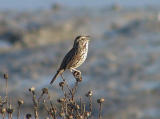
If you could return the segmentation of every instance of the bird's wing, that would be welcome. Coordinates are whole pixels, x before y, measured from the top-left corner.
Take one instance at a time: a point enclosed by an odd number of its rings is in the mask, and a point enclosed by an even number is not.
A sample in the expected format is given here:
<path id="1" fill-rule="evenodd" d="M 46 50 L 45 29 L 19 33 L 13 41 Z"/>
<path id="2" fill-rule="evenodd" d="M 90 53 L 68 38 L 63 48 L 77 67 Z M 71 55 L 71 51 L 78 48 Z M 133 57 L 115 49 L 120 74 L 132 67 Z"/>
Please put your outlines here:
<path id="1" fill-rule="evenodd" d="M 70 62 L 73 58 L 76 53 L 76 50 L 72 48 L 65 56 L 60 66 L 60 69 L 64 69 L 64 70 L 69 67 L 71 66 L 69 66 Z"/>

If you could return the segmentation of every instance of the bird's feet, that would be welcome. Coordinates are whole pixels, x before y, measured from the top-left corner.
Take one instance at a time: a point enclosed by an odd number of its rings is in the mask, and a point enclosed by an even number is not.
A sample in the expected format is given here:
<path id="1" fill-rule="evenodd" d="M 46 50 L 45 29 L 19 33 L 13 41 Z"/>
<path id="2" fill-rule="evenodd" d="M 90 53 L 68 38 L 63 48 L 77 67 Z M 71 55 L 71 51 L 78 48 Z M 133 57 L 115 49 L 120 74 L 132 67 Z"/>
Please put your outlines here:
<path id="1" fill-rule="evenodd" d="M 75 69 L 71 69 L 71 71 L 77 82 L 81 82 L 82 80 L 81 72 L 80 71 Z"/>

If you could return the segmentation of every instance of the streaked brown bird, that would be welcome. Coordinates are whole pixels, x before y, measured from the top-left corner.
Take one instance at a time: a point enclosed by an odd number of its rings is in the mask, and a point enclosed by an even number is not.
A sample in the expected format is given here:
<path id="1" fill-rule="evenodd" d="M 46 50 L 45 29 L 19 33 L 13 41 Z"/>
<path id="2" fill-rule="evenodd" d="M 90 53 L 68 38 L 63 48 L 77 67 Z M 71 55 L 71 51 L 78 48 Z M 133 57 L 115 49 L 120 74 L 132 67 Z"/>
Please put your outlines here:
<path id="1" fill-rule="evenodd" d="M 74 43 L 72 49 L 67 53 L 62 62 L 54 77 L 52 79 L 50 83 L 51 84 L 55 81 L 57 77 L 63 73 L 66 69 L 69 69 L 71 72 L 76 71 L 80 73 L 82 73 L 78 70 L 75 69 L 77 68 L 86 60 L 88 51 L 89 38 L 91 37 L 87 36 L 78 36 L 74 41 Z"/>

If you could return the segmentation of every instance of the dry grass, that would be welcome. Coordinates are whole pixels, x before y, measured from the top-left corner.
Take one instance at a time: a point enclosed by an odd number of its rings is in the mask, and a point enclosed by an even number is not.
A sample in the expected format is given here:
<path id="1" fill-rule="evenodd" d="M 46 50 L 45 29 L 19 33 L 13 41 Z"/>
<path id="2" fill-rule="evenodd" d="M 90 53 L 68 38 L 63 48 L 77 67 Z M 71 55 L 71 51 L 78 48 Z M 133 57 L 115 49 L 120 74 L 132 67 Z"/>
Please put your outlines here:
<path id="1" fill-rule="evenodd" d="M 76 93 L 79 85 L 82 81 L 82 78 L 79 72 L 74 72 L 73 75 L 76 80 L 74 86 L 72 87 L 68 85 L 64 77 L 62 75 L 62 82 L 59 83 L 60 88 L 63 93 L 63 96 L 57 99 L 57 102 L 53 102 L 51 99 L 49 90 L 47 89 L 49 88 L 44 88 L 41 90 L 41 94 L 39 96 L 38 94 L 34 87 L 29 88 L 29 93 L 31 94 L 31 98 L 33 103 L 33 105 L 31 108 L 31 110 L 33 110 L 32 114 L 26 112 L 24 112 L 28 114 L 24 115 L 23 116 L 27 119 L 34 119 L 32 118 L 38 119 L 40 118 L 39 114 L 40 110 L 40 107 L 43 107 L 47 113 L 44 115 L 45 119 L 60 119 L 58 118 L 67 119 L 86 119 L 93 118 L 92 99 L 93 94 L 92 90 L 89 90 L 86 94 L 85 96 L 89 99 L 88 100 L 87 102 L 83 101 L 83 99 L 81 96 L 80 98 L 75 96 Z M 21 108 L 21 107 L 25 102 L 21 99 L 17 100 L 17 106 L 15 107 L 14 108 L 8 95 L 8 74 L 4 74 L 4 78 L 6 83 L 5 88 L 5 97 L 0 96 L 0 112 L 2 119 L 4 119 L 8 117 L 8 119 L 12 119 L 13 118 L 13 114 L 16 115 L 17 119 L 19 119 L 22 117 L 21 111 L 22 113 L 23 111 Z M 105 99 L 101 98 L 97 100 L 97 102 L 99 105 L 99 114 L 97 118 L 100 119 L 102 119 L 101 113 L 102 111 L 102 105 Z M 13 113 L 18 113 L 16 114 Z"/>

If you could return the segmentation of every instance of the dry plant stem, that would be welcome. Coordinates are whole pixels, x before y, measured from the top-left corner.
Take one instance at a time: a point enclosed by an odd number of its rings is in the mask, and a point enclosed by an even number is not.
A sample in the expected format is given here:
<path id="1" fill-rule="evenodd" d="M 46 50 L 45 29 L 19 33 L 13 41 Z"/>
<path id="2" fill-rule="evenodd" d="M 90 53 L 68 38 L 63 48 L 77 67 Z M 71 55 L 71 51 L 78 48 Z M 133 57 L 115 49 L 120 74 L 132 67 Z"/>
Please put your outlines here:
<path id="1" fill-rule="evenodd" d="M 50 104 L 53 112 L 54 112 L 53 117 L 53 119 L 56 119 L 56 109 L 53 105 L 51 101 L 50 100 Z"/>
<path id="2" fill-rule="evenodd" d="M 5 119 L 5 114 L 6 113 L 2 114 L 2 119 Z"/>
<path id="3" fill-rule="evenodd" d="M 81 105 L 80 110 L 81 114 L 80 112 L 81 116 L 83 112 L 83 106 L 82 101 L 82 97 L 80 97 L 80 107 Z"/>
<path id="4" fill-rule="evenodd" d="M 74 97 L 78 87 L 78 82 L 77 80 L 73 88 L 72 89 L 72 94 L 71 92 L 72 96 L 72 101 L 74 101 Z"/>
<path id="5" fill-rule="evenodd" d="M 18 105 L 17 110 L 17 119 L 20 119 L 20 105 Z"/>
<path id="6" fill-rule="evenodd" d="M 53 118 L 54 119 L 54 115 L 51 113 L 50 112 L 46 104 L 44 103 L 45 110 L 47 111 L 49 117 Z"/>
<path id="7" fill-rule="evenodd" d="M 63 93 L 66 99 L 66 93 L 64 89 L 64 87 L 61 88 Z"/>
<path id="8" fill-rule="evenodd" d="M 9 113 L 8 115 L 8 119 L 11 119 L 11 117 Z"/>
<path id="9" fill-rule="evenodd" d="M 47 106 L 44 102 L 43 105 L 44 103 L 44 107 L 48 114 L 48 116 L 50 116 L 48 107 Z"/>
<path id="10" fill-rule="evenodd" d="M 67 99 L 67 95 L 64 89 L 64 87 L 60 88 L 62 89 L 63 94 L 65 98 L 66 99 Z M 64 80 L 63 79 L 63 81 L 64 81 Z"/>
<path id="11" fill-rule="evenodd" d="M 80 114 L 80 113 L 78 109 L 76 109 L 76 116 L 78 116 L 79 118 Z"/>
<path id="12" fill-rule="evenodd" d="M 102 103 L 100 103 L 99 106 L 99 115 L 98 119 L 101 119 L 102 118 L 101 114 L 102 110 Z"/>
<path id="13" fill-rule="evenodd" d="M 6 80 L 6 84 L 5 89 L 6 97 L 7 105 L 8 107 L 8 78 L 4 79 Z"/>
<path id="14" fill-rule="evenodd" d="M 11 113 L 10 115 L 10 119 L 13 119 L 11 118 L 13 117 Z"/>
<path id="15" fill-rule="evenodd" d="M 5 119 L 5 115 L 6 117 L 5 113 L 2 113 L 2 119 Z"/>
<path id="16" fill-rule="evenodd" d="M 71 90 L 68 84 L 66 82 L 65 77 L 64 79 L 63 75 L 61 75 L 63 81 L 65 82 L 66 86 L 68 89 L 70 93 L 72 101 L 74 100 L 74 96 L 78 87 L 78 82 L 77 80 L 73 88 Z"/>
<path id="17" fill-rule="evenodd" d="M 12 119 L 12 114 L 10 113 L 8 113 L 8 119 Z"/>
<path id="18" fill-rule="evenodd" d="M 44 93 L 41 93 L 40 97 L 38 99 L 38 105 L 40 103 L 40 99 L 43 97 Z"/>
<path id="19" fill-rule="evenodd" d="M 67 116 L 68 112 L 67 109 L 68 111 L 67 104 L 67 103 L 65 103 L 65 113 Z"/>
<path id="20" fill-rule="evenodd" d="M 67 103 L 63 103 L 61 108 L 63 109 L 61 109 L 64 114 L 65 108 L 65 104 Z M 65 115 L 61 117 L 64 119 L 67 119 L 65 117 L 67 116 Z"/>
<path id="21" fill-rule="evenodd" d="M 38 114 L 38 103 L 34 92 L 32 93 L 33 95 L 33 100 L 32 98 L 33 102 L 33 106 L 34 104 L 33 110 L 34 108 L 34 113 L 35 119 L 39 119 Z"/>
<path id="22" fill-rule="evenodd" d="M 66 86 L 68 89 L 70 93 L 71 96 L 72 94 L 72 90 L 71 90 L 66 82 L 66 81 L 62 74 L 61 73 L 61 77 L 63 81 L 64 81 Z"/>
<path id="23" fill-rule="evenodd" d="M 66 115 L 67 113 L 67 102 L 68 101 L 65 101 L 63 105 L 63 108 L 65 112 Z M 61 88 L 64 95 L 65 99 L 66 100 L 67 100 L 67 95 L 64 89 L 64 87 Z M 65 119 L 65 115 L 64 118 Z"/>
<path id="24" fill-rule="evenodd" d="M 83 103 L 83 115 L 84 119 L 85 119 L 85 110 L 86 112 L 85 107 L 85 103 Z"/>
<path id="25" fill-rule="evenodd" d="M 7 108 L 9 108 L 8 115 L 8 119 L 12 119 L 12 117 L 13 111 L 11 111 L 12 107 L 11 102 L 11 98 L 9 98 L 9 102 L 7 103 L 9 103 L 9 107 Z"/>
<path id="26" fill-rule="evenodd" d="M 64 94 L 66 102 L 65 100 L 64 105 L 64 107 L 65 115 L 69 114 L 68 113 L 67 109 L 68 110 L 67 104 L 68 106 L 67 99 L 67 94 L 66 93 Z M 64 119 L 65 119 L 65 118 L 64 117 Z"/>
<path id="27" fill-rule="evenodd" d="M 93 97 L 89 96 L 89 107 L 91 113 L 92 111 L 92 98 Z"/>
<path id="28" fill-rule="evenodd" d="M 38 111 L 37 107 L 34 107 L 34 111 L 35 119 L 39 119 L 38 117 L 38 113 L 37 109 Z"/>
<path id="29" fill-rule="evenodd" d="M 49 106 L 46 105 L 46 102 L 43 102 L 46 112 L 47 110 L 48 116 L 48 117 L 52 117 L 50 118 L 54 119 L 54 114 L 50 112 L 52 111 L 49 110 Z M 48 98 L 47 98 L 49 101 L 51 105 L 52 105 L 49 94 L 48 93 Z"/>
<path id="30" fill-rule="evenodd" d="M 63 119 L 67 119 L 64 117 L 66 117 L 67 111 L 67 103 L 66 100 L 63 104 L 63 112 L 66 112 L 64 113 L 65 115 L 64 114 Z"/>

